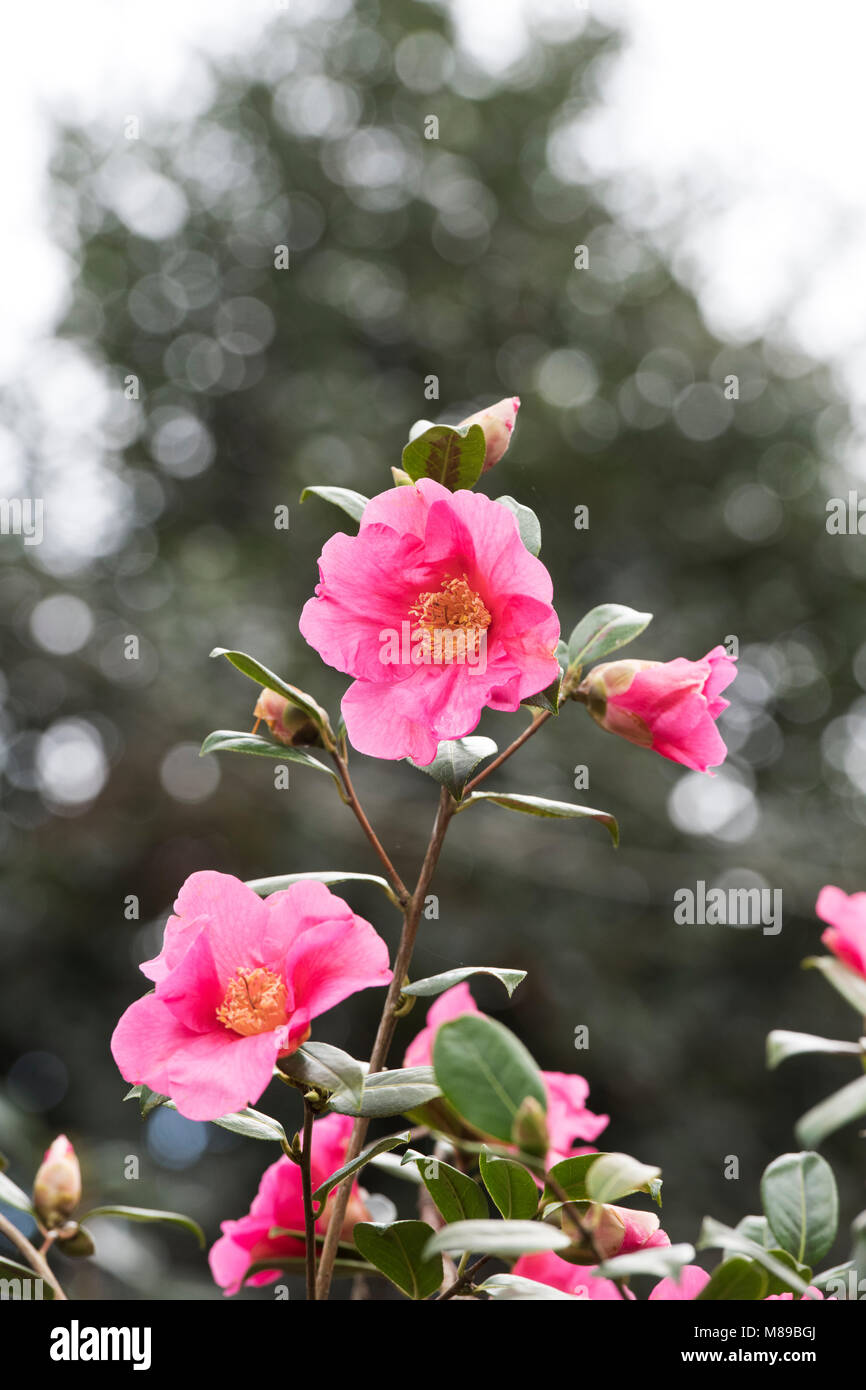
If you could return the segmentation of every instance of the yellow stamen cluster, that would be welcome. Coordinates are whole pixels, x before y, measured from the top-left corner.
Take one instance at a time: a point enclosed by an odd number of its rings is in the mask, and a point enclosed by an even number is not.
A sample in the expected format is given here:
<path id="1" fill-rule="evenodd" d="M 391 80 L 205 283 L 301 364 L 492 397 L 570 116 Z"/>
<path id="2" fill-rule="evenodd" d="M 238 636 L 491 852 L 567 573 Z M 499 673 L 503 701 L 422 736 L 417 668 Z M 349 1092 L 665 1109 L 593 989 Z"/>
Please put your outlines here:
<path id="1" fill-rule="evenodd" d="M 217 1019 L 226 1027 L 243 1036 L 250 1036 L 275 1029 L 286 1022 L 287 990 L 284 982 L 276 973 L 265 968 L 246 969 L 238 967 L 236 975 L 228 984 L 223 1002 L 216 1011 Z"/>

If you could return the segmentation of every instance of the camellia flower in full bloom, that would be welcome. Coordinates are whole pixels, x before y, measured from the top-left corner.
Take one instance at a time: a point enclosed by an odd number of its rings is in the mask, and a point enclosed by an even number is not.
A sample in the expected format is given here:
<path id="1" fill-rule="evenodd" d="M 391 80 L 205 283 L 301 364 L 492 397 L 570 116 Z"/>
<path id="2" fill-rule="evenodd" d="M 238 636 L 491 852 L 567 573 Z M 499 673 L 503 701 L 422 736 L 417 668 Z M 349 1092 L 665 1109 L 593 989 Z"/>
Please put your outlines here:
<path id="1" fill-rule="evenodd" d="M 312 1020 L 360 989 L 391 982 L 387 946 L 370 924 L 353 913 L 346 902 L 317 881 L 303 882 L 263 899 L 235 877 L 212 871 L 196 872 L 184 883 L 166 927 L 161 954 L 140 967 L 156 988 L 127 1009 L 115 1029 L 110 1046 L 123 1078 L 171 1097 L 180 1113 L 194 1120 L 210 1120 L 256 1102 L 268 1085 L 278 1058 L 293 1053 L 309 1037 Z"/>
<path id="2" fill-rule="evenodd" d="M 592 1151 L 585 1147 L 573 1148 L 576 1141 L 592 1144 L 609 1123 L 609 1116 L 592 1113 L 585 1105 L 589 1092 L 588 1082 L 580 1075 L 555 1072 L 542 1072 L 547 1094 L 548 1168 L 568 1157 Z M 431 1065 L 433 1045 L 436 1033 L 441 1024 L 468 1014 L 480 1014 L 468 985 L 464 982 L 455 986 L 438 997 L 428 1011 L 425 1026 L 410 1044 L 405 1054 L 404 1065 L 408 1067 Z"/>
<path id="3" fill-rule="evenodd" d="M 829 925 L 822 935 L 822 942 L 850 969 L 866 979 L 866 892 L 859 892 L 849 896 L 836 887 L 828 885 L 822 888 L 816 904 L 816 914 Z"/>
<path id="4" fill-rule="evenodd" d="M 222 1236 L 210 1250 L 209 1261 L 214 1281 L 230 1295 L 239 1291 L 250 1265 L 270 1257 L 304 1257 L 305 1239 L 291 1236 L 271 1236 L 271 1230 L 304 1231 L 304 1210 L 301 1167 L 285 1155 L 265 1170 L 248 1214 L 239 1220 L 221 1222 Z M 315 1122 L 312 1133 L 311 1175 L 313 1191 L 343 1164 L 353 1124 L 351 1117 L 333 1114 Z M 364 1204 L 364 1194 L 355 1181 L 341 1234 L 347 1238 L 356 1222 L 372 1219 Z M 327 1232 L 335 1193 L 331 1192 L 315 1225 L 319 1235 Z M 248 1282 L 252 1285 L 264 1285 L 279 1277 L 279 1269 L 263 1269 L 251 1275 Z"/>
<path id="5" fill-rule="evenodd" d="M 452 492 L 429 478 L 415 484 L 396 487 L 373 498 L 365 508 L 357 537 L 337 532 L 324 546 L 316 595 L 305 605 L 299 626 L 303 635 L 330 665 L 356 678 L 341 702 L 349 739 L 360 752 L 386 759 L 411 758 L 422 766 L 433 761 L 439 741 L 462 737 L 475 729 L 483 708 L 515 712 L 524 698 L 540 692 L 559 675 L 555 653 L 560 623 L 551 605 L 552 583 L 546 568 L 524 548 L 514 516 L 504 505 L 467 490 Z"/>
<path id="6" fill-rule="evenodd" d="M 730 703 L 720 694 L 736 677 L 735 661 L 719 644 L 698 662 L 680 658 L 664 663 L 633 659 L 603 663 L 593 668 L 578 688 L 577 696 L 585 701 L 589 712 L 601 727 L 701 773 L 723 763 L 728 752 L 714 721 Z"/>

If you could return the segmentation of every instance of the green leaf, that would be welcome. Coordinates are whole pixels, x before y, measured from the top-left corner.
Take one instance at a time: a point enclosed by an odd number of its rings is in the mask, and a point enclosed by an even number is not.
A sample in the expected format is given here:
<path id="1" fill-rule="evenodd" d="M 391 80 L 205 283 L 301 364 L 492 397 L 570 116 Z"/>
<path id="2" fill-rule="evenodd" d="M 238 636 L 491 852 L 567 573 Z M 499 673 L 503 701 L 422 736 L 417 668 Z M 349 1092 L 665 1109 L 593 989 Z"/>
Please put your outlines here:
<path id="1" fill-rule="evenodd" d="M 39 1275 L 29 1266 L 21 1264 L 14 1260 L 5 1256 L 0 1256 L 0 1278 L 25 1279 L 29 1282 L 40 1281 L 41 1285 L 40 1295 L 42 1300 L 54 1299 L 55 1295 L 54 1291 L 50 1284 Z"/>
<path id="2" fill-rule="evenodd" d="M 355 1244 L 360 1253 L 393 1283 L 413 1300 L 425 1299 L 438 1290 L 443 1281 L 444 1275 L 441 1255 L 425 1255 L 425 1248 L 433 1232 L 430 1226 L 420 1221 L 399 1221 L 391 1224 L 357 1223 L 352 1231 Z"/>
<path id="3" fill-rule="evenodd" d="M 866 1115 L 866 1074 L 851 1082 L 815 1106 L 800 1118 L 795 1128 L 796 1136 L 799 1142 L 810 1148 L 817 1146 L 831 1134 L 846 1124 Z"/>
<path id="4" fill-rule="evenodd" d="M 426 1254 L 437 1252 L 456 1254 L 469 1251 L 512 1258 L 525 1254 L 566 1249 L 571 1244 L 570 1237 L 556 1227 L 537 1221 L 513 1220 L 509 1221 L 489 1219 L 459 1222 L 448 1225 L 431 1237 L 425 1249 Z"/>
<path id="5" fill-rule="evenodd" d="M 35 1209 L 29 1196 L 20 1188 L 4 1173 L 0 1172 L 0 1202 L 27 1213 L 35 1217 Z"/>
<path id="6" fill-rule="evenodd" d="M 284 1129 L 279 1121 L 263 1113 L 248 1107 L 241 1111 L 228 1114 L 212 1121 L 217 1126 L 246 1137 L 264 1141 L 287 1142 L 287 1137 Z M 178 1109 L 173 1101 L 154 1092 L 149 1092 L 147 1087 L 134 1086 L 123 1099 L 142 1098 L 142 1092 L 148 1091 L 147 1099 L 142 1103 L 142 1116 L 146 1115 L 158 1104 L 172 1110 Z"/>
<path id="7" fill-rule="evenodd" d="M 169 1098 L 152 1090 L 144 1085 L 136 1085 L 131 1088 L 123 1098 L 123 1100 L 138 1099 L 140 1104 L 140 1113 L 142 1118 L 146 1117 L 155 1109 L 167 1103 Z"/>
<path id="8" fill-rule="evenodd" d="M 482 474 L 487 442 L 480 424 L 458 427 L 434 424 L 410 441 L 402 451 L 402 467 L 414 482 L 425 477 L 431 478 L 453 491 L 472 488 Z"/>
<path id="9" fill-rule="evenodd" d="M 95 1252 L 95 1246 L 92 1236 L 84 1227 L 79 1224 L 73 1235 L 58 1240 L 58 1248 L 64 1255 L 74 1258 L 86 1258 L 92 1256 Z"/>
<path id="10" fill-rule="evenodd" d="M 639 1275 L 648 1275 L 659 1278 L 677 1278 L 682 1267 L 695 1261 L 695 1249 L 688 1242 L 664 1247 L 654 1247 L 637 1251 L 632 1254 L 616 1256 L 599 1264 L 595 1271 L 596 1275 L 614 1279 L 624 1279 Z"/>
<path id="11" fill-rule="evenodd" d="M 698 1301 L 729 1301 L 733 1300 L 752 1301 L 763 1299 L 767 1289 L 769 1281 L 766 1271 L 754 1261 L 744 1256 L 736 1255 L 719 1265 L 713 1273 L 709 1282 L 698 1296 Z"/>
<path id="12" fill-rule="evenodd" d="M 255 1261 L 248 1267 L 243 1277 L 244 1283 L 254 1274 L 267 1271 L 277 1270 L 293 1274 L 304 1275 L 306 1267 L 305 1257 L 292 1257 L 283 1256 Z M 366 1261 L 338 1258 L 333 1265 L 333 1273 L 336 1278 L 355 1278 L 359 1276 L 379 1276 L 380 1271 Z"/>
<path id="13" fill-rule="evenodd" d="M 814 1035 L 784 1030 L 774 1030 L 767 1036 L 767 1067 L 772 1070 L 789 1057 L 810 1053 L 821 1053 L 861 1055 L 863 1050 L 860 1044 L 848 1041 L 834 1040 Z"/>
<path id="14" fill-rule="evenodd" d="M 403 995 L 426 997 L 438 995 L 476 974 L 492 975 L 502 983 L 510 998 L 517 986 L 526 976 L 526 972 L 515 969 L 478 966 L 474 967 L 461 967 L 411 983 L 403 987 Z"/>
<path id="15" fill-rule="evenodd" d="M 773 1276 L 780 1280 L 785 1288 L 801 1295 L 806 1292 L 807 1286 L 803 1280 L 772 1253 L 740 1233 L 707 1216 L 703 1221 L 697 1249 L 718 1248 L 745 1255 L 756 1261 Z"/>
<path id="16" fill-rule="evenodd" d="M 544 1110 L 548 1099 L 544 1082 L 536 1063 L 522 1043 L 503 1025 L 483 1015 L 465 1015 L 440 1025 L 432 1048 L 435 1075 L 445 1097 L 471 1127 L 481 1134 L 509 1142 L 515 1117 L 527 1096 L 533 1096 Z"/>
<path id="17" fill-rule="evenodd" d="M 356 1107 L 360 1106 L 364 1089 L 365 1079 L 364 1067 L 359 1061 L 340 1049 L 326 1043 L 306 1042 L 294 1053 L 280 1060 L 279 1071 L 309 1085 L 323 1088 L 339 1097 L 343 1101 Z M 358 1113 L 357 1108 L 343 1113 Z"/>
<path id="18" fill-rule="evenodd" d="M 338 1113 L 373 1118 L 386 1117 L 405 1113 L 439 1096 L 440 1089 L 435 1080 L 432 1068 L 424 1066 L 399 1069 L 366 1075 L 360 1103 L 347 1091 L 338 1091 L 329 1098 L 328 1109 Z"/>
<path id="19" fill-rule="evenodd" d="M 444 1220 L 449 1223 L 467 1220 L 488 1218 L 488 1206 L 483 1194 L 477 1183 L 459 1170 L 433 1156 L 410 1151 L 403 1158 L 403 1163 L 410 1162 L 415 1164 L 423 1182 Z"/>
<path id="20" fill-rule="evenodd" d="M 383 891 L 392 903 L 399 905 L 398 900 L 387 881 L 382 877 L 375 875 L 350 871 L 322 870 L 280 875 L 246 881 L 248 886 L 261 896 L 266 897 L 273 893 L 284 890 L 299 882 L 316 881 L 329 885 L 353 881 L 374 884 Z"/>
<path id="21" fill-rule="evenodd" d="M 600 1155 L 587 1171 L 586 1185 L 589 1200 L 598 1203 L 613 1203 L 630 1194 L 649 1190 L 650 1184 L 659 1178 L 661 1169 L 646 1165 L 626 1154 L 611 1152 Z"/>
<path id="22" fill-rule="evenodd" d="M 747 1215 L 740 1220 L 735 1227 L 736 1231 L 766 1249 L 771 1247 L 773 1240 L 766 1217 L 754 1215 Z M 734 1257 L 726 1254 L 726 1259 Z"/>
<path id="23" fill-rule="evenodd" d="M 498 1301 L 506 1301 L 517 1300 L 521 1301 L 552 1300 L 579 1301 L 578 1296 L 537 1281 L 510 1274 L 498 1274 L 492 1276 L 483 1283 L 474 1287 L 485 1293 L 492 1299 Z"/>
<path id="24" fill-rule="evenodd" d="M 301 709 L 326 737 L 325 741 L 328 746 L 333 745 L 333 733 L 327 713 L 312 696 L 285 681 L 246 653 L 216 647 L 210 653 L 211 658 L 225 656 L 229 662 L 254 682 L 283 696 L 292 704 Z"/>
<path id="25" fill-rule="evenodd" d="M 494 741 L 485 737 L 469 737 L 461 739 L 449 740 L 439 743 L 435 757 L 429 765 L 421 765 L 407 759 L 414 767 L 430 776 L 446 788 L 456 800 L 460 800 L 463 790 L 479 763 L 496 754 L 499 749 Z"/>
<path id="26" fill-rule="evenodd" d="M 819 956 L 805 959 L 802 964 L 804 968 L 818 969 L 843 998 L 856 1009 L 861 1016 L 866 1016 L 866 980 L 851 970 L 834 956 Z"/>
<path id="27" fill-rule="evenodd" d="M 834 1241 L 838 1224 L 838 1194 L 834 1176 L 829 1164 L 816 1152 L 783 1154 L 768 1165 L 761 1179 L 762 1201 L 767 1220 L 777 1243 L 800 1263 L 813 1266 L 828 1252 Z"/>
<path id="28" fill-rule="evenodd" d="M 588 1172 L 597 1159 L 605 1155 L 593 1152 L 572 1157 L 561 1161 L 552 1167 L 549 1172 L 542 1199 L 546 1211 L 549 1203 L 555 1205 L 563 1203 L 559 1193 L 555 1191 L 550 1179 L 554 1180 L 559 1188 L 564 1191 L 569 1201 L 589 1201 L 587 1182 Z"/>
<path id="29" fill-rule="evenodd" d="M 506 507 L 516 518 L 521 539 L 526 549 L 534 556 L 539 556 L 542 540 L 540 523 L 535 513 L 528 507 L 509 495 L 504 495 L 494 500 Z"/>
<path id="30" fill-rule="evenodd" d="M 97 1217 L 118 1218 L 140 1223 L 162 1223 L 175 1225 L 187 1230 L 195 1235 L 202 1250 L 205 1245 L 204 1232 L 198 1224 L 190 1218 L 176 1212 L 115 1205 L 109 1205 L 91 1209 L 81 1220 L 90 1221 Z"/>
<path id="31" fill-rule="evenodd" d="M 308 486 L 303 489 L 300 498 L 300 503 L 304 502 L 308 496 L 316 496 L 340 508 L 356 521 L 360 521 L 369 500 L 361 494 L 353 490 L 335 486 Z"/>
<path id="32" fill-rule="evenodd" d="M 480 792 L 473 792 L 458 809 L 462 810 L 478 802 L 487 801 L 507 809 L 542 817 L 569 819 L 591 818 L 605 825 L 610 832 L 614 845 L 619 844 L 619 831 L 617 822 L 614 816 L 608 813 L 591 808 L 529 795 L 504 793 Z"/>
<path id="33" fill-rule="evenodd" d="M 568 665 L 582 668 L 605 657 L 634 639 L 644 630 L 652 619 L 653 614 L 640 612 L 618 604 L 603 604 L 592 609 L 574 628 L 568 642 Z"/>
<path id="34" fill-rule="evenodd" d="M 500 1213 L 507 1220 L 529 1220 L 535 1217 L 539 1203 L 539 1189 L 531 1174 L 520 1163 L 488 1153 L 481 1153 L 479 1161 L 481 1177 L 489 1194 Z"/>
<path id="35" fill-rule="evenodd" d="M 785 1267 L 786 1271 L 791 1271 L 802 1280 L 806 1287 L 812 1283 L 812 1272 L 810 1266 L 799 1263 L 788 1251 L 771 1245 L 769 1252 L 775 1260 Z M 789 1291 L 789 1284 L 775 1275 L 771 1275 L 767 1287 L 767 1295 L 777 1295 Z"/>
<path id="36" fill-rule="evenodd" d="M 301 749 L 278 743 L 270 739 L 242 731 L 218 730 L 210 733 L 203 741 L 199 756 L 226 751 L 263 756 L 283 762 L 291 762 L 326 773 L 333 779 L 339 788 L 341 784 L 335 771 L 315 757 Z"/>
<path id="37" fill-rule="evenodd" d="M 848 1296 L 848 1289 L 852 1282 L 849 1275 L 857 1268 L 852 1260 L 837 1265 L 812 1276 L 810 1283 L 827 1295 L 840 1293 L 843 1288 L 845 1290 L 844 1297 Z"/>
<path id="38" fill-rule="evenodd" d="M 374 1158 L 410 1141 L 411 1134 L 407 1131 L 402 1133 L 385 1137 L 366 1147 L 351 1161 L 345 1164 L 328 1177 L 312 1194 L 312 1198 L 315 1203 L 323 1203 L 332 1189 L 346 1178 L 360 1170 Z"/>
<path id="39" fill-rule="evenodd" d="M 561 672 L 552 683 L 544 689 L 521 700 L 521 705 L 530 708 L 558 715 L 560 702 L 560 692 L 562 681 Z"/>

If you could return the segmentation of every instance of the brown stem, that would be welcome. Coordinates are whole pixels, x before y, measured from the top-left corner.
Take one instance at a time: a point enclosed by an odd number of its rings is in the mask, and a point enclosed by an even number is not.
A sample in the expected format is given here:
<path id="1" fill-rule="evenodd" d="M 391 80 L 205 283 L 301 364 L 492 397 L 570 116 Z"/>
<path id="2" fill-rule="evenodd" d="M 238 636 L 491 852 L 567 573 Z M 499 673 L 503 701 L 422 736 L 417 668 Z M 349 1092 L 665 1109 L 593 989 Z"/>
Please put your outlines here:
<path id="1" fill-rule="evenodd" d="M 552 711 L 542 711 L 537 714 L 530 725 L 501 754 L 465 786 L 463 793 L 464 799 L 493 772 L 497 769 L 509 758 L 552 716 Z"/>
<path id="2" fill-rule="evenodd" d="M 316 1281 L 315 1216 L 312 1197 L 311 1153 L 314 1113 L 310 1103 L 304 1098 L 304 1117 L 301 1162 L 302 1185 L 305 1228 L 305 1249 L 306 1295 L 308 1301 L 316 1301 Z"/>
<path id="3" fill-rule="evenodd" d="M 53 1290 L 56 1299 L 66 1301 L 66 1296 L 62 1288 L 42 1255 L 13 1223 L 0 1212 L 0 1230 L 19 1251 L 24 1257 L 35 1272 L 50 1285 Z"/>
<path id="4" fill-rule="evenodd" d="M 597 1264 L 603 1263 L 605 1256 L 598 1250 L 592 1230 L 587 1225 L 564 1189 L 549 1172 L 546 1176 L 546 1184 L 563 1204 L 563 1213 L 575 1226 L 594 1254 Z M 621 1280 L 614 1280 L 620 1299 L 625 1300 L 625 1295 Z"/>
<path id="5" fill-rule="evenodd" d="M 404 908 L 404 922 L 390 986 L 387 994 L 369 1063 L 370 1073 L 383 1070 L 397 1022 L 396 1009 L 410 966 L 426 894 L 438 861 L 448 826 L 456 808 L 449 792 L 443 786 L 431 836 L 415 889 Z M 319 1301 L 328 1298 L 338 1244 L 351 1192 L 352 1180 L 350 1176 L 338 1187 L 320 1259 L 317 1289 Z M 344 1162 L 351 1162 L 361 1151 L 369 1124 L 367 1119 L 359 1117 L 355 1122 Z"/>
<path id="6" fill-rule="evenodd" d="M 335 750 L 332 755 L 347 797 L 348 803 L 381 862 L 395 890 L 401 906 L 405 907 L 409 902 L 410 894 L 373 829 L 358 799 L 353 786 L 345 758 Z"/>
<path id="7" fill-rule="evenodd" d="M 478 1270 L 493 1257 L 483 1255 L 470 1266 L 442 1293 L 437 1301 L 443 1301 L 454 1297 L 461 1293 L 464 1288 L 469 1286 Z"/>

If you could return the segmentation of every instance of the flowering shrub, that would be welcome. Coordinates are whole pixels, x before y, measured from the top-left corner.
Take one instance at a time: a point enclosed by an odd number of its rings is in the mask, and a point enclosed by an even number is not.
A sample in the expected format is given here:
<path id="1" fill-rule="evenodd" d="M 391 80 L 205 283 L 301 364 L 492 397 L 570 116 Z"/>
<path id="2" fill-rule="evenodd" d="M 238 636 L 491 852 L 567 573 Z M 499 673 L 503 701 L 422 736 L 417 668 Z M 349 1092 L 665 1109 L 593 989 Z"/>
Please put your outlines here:
<path id="1" fill-rule="evenodd" d="M 302 868 L 248 884 L 216 872 L 195 873 L 182 885 L 158 955 L 140 967 L 155 988 L 126 1009 L 111 1038 L 113 1055 L 144 1115 L 163 1105 L 275 1147 L 281 1155 L 266 1168 L 246 1216 L 226 1220 L 209 1256 L 213 1278 L 227 1295 L 303 1270 L 309 1300 L 327 1299 L 335 1276 L 383 1277 L 410 1299 L 743 1300 L 856 1297 L 864 1262 L 864 1216 L 855 1223 L 853 1259 L 816 1275 L 837 1234 L 838 1200 L 832 1170 L 815 1149 L 831 1131 L 866 1114 L 864 1042 L 777 1031 L 769 1037 L 769 1065 L 805 1051 L 857 1056 L 860 1075 L 802 1117 L 797 1131 L 805 1151 L 782 1155 L 766 1168 L 761 1184 L 762 1211 L 731 1228 L 707 1217 L 695 1245 L 671 1243 L 660 1219 L 662 1180 L 658 1166 L 595 1144 L 617 1122 L 588 1108 L 590 1084 L 583 1076 L 544 1071 L 511 1030 L 477 1009 L 468 981 L 490 975 L 511 995 L 525 972 L 506 966 L 463 966 L 415 980 L 412 959 L 425 901 L 452 820 L 493 811 L 588 822 L 618 843 L 618 825 L 611 812 L 509 790 L 506 763 L 554 717 L 571 717 L 575 703 L 622 739 L 700 772 L 719 766 L 727 754 L 717 723 L 736 672 L 733 657 L 718 644 L 701 660 L 608 659 L 645 630 L 652 616 L 617 604 L 595 606 L 562 641 L 550 576 L 538 556 L 542 533 L 534 512 L 508 495 L 494 499 L 473 491 L 509 447 L 519 402 L 511 397 L 453 427 L 420 422 L 393 473 L 394 485 L 371 499 L 327 484 L 305 490 L 343 509 L 359 531 L 334 535 L 323 548 L 318 588 L 303 610 L 301 632 L 328 664 L 352 677 L 336 722 L 316 699 L 240 651 L 215 650 L 257 685 L 253 733 L 219 730 L 206 737 L 201 752 L 252 754 L 327 774 L 379 860 L 377 875 Z M 417 881 L 407 888 L 359 801 L 349 770 L 350 748 L 372 757 L 409 760 L 438 784 L 438 807 Z M 44 1257 L 53 1244 L 84 1256 L 91 1251 L 73 1146 L 60 1135 L 36 1176 L 33 1199 L 0 1173 L 0 1200 L 30 1213 L 46 1241 L 39 1252 L 0 1215 L 28 1264 L 13 1267 L 46 1276 L 56 1297 L 64 1296 Z M 809 961 L 863 1018 L 866 1013 L 866 896 L 824 887 L 817 905 L 831 954 Z M 379 1029 L 363 1059 L 328 1042 L 322 1015 L 359 989 L 384 991 Z M 385 939 L 332 889 L 360 878 L 382 890 L 384 913 L 399 912 L 403 926 L 391 961 Z M 378 1221 L 358 1175 L 379 1165 L 406 1178 L 411 1214 Z M 296 1134 L 256 1106 L 271 1086 L 292 1090 L 303 1123 Z M 515 714 L 522 725 L 505 749 L 474 733 L 486 708 Z M 403 1046 L 404 1065 L 389 1067 L 397 1030 L 418 999 L 429 1000 L 425 1022 Z M 89 1213 L 138 1220 L 168 1220 L 202 1232 L 179 1214 L 104 1206 Z M 401 1126 L 368 1141 L 369 1123 L 399 1118 Z M 696 1265 L 696 1248 L 723 1252 L 711 1271 Z"/>

